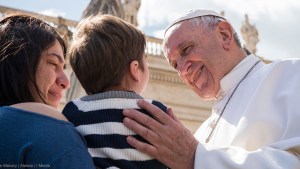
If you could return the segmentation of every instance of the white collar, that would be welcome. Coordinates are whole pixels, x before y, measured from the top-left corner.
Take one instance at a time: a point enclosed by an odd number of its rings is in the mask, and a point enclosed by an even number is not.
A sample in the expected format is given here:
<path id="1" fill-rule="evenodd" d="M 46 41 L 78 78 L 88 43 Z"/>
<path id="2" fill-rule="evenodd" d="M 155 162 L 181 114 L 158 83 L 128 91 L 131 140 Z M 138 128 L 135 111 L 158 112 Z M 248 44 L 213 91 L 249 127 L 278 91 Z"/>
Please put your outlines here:
<path id="1" fill-rule="evenodd" d="M 245 75 L 251 68 L 259 59 L 259 58 L 252 54 L 246 57 L 237 65 L 226 75 L 221 79 L 220 84 L 220 90 L 217 96 L 218 99 L 218 97 L 228 93 L 230 89 L 231 89 L 237 85 L 242 79 Z"/>

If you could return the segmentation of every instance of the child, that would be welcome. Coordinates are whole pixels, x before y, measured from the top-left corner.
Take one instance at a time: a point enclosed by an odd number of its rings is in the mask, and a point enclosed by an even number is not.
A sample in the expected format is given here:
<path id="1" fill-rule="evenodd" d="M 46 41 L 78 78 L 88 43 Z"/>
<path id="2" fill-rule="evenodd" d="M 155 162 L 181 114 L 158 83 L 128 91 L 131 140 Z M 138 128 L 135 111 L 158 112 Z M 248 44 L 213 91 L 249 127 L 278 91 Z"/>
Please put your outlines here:
<path id="1" fill-rule="evenodd" d="M 147 84 L 149 77 L 149 71 L 146 61 L 145 46 L 146 44 L 144 34 L 132 25 L 116 17 L 109 15 L 98 15 L 89 17 L 80 22 L 74 35 L 73 42 L 70 49 L 70 63 L 78 79 L 88 95 L 76 100 L 69 102 L 64 108 L 63 113 L 68 119 L 85 138 L 87 142 L 89 152 L 93 158 L 95 165 L 103 169 L 110 168 L 135 169 L 156 169 L 167 168 L 162 164 L 148 155 L 138 151 L 129 145 L 126 141 L 126 136 L 131 135 L 141 140 L 143 139 L 137 135 L 123 125 L 123 121 L 124 117 L 122 113 L 123 109 L 140 109 L 136 103 L 138 99 L 143 99 L 139 94 L 143 92 Z M 167 108 L 159 102 L 148 100 L 165 111 Z M 147 111 L 141 110 L 145 113 Z"/>

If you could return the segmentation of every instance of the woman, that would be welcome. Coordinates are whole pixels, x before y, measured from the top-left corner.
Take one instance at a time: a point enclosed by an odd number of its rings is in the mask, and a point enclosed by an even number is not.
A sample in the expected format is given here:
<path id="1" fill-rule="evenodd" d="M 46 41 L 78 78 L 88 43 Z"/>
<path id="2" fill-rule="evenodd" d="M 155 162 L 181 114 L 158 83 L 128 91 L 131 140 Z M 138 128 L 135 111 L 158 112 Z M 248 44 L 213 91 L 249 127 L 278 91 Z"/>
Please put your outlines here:
<path id="1" fill-rule="evenodd" d="M 62 39 L 54 29 L 46 23 L 34 17 L 22 14 L 12 14 L 4 17 L 0 21 L 0 107 L 0 133 L 1 137 L 0 146 L 0 163 L 3 167 L 34 168 L 94 168 L 93 163 L 80 136 L 75 130 L 73 125 L 66 121 L 65 117 L 56 110 L 60 102 L 62 96 L 62 92 L 70 86 L 69 81 L 64 72 L 66 48 Z"/>

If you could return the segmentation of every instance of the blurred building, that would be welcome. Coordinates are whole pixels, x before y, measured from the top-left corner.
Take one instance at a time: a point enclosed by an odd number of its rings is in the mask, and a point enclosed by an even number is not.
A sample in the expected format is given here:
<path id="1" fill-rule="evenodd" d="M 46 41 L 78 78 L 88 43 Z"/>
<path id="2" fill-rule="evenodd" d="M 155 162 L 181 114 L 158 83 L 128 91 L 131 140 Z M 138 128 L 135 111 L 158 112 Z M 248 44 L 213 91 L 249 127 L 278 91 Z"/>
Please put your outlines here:
<path id="1" fill-rule="evenodd" d="M 199 126 L 205 121 L 211 113 L 211 109 L 214 101 L 203 101 L 190 89 L 182 82 L 177 73 L 167 62 L 162 52 L 162 39 L 147 36 L 146 38 L 147 46 L 145 51 L 148 56 L 147 61 L 148 61 L 150 76 L 149 82 L 147 87 L 143 94 L 142 94 L 144 98 L 149 98 L 158 100 L 171 107 L 184 126 L 186 126 L 193 134 Z M 42 15 L 27 11 L 0 6 L 0 16 L 11 11 L 19 11 L 33 15 L 46 21 L 58 29 L 58 30 L 67 42 L 71 41 L 72 32 L 78 23 L 77 21 L 68 20 L 61 17 L 54 17 Z M 62 99 L 60 109 L 62 109 L 67 102 L 71 99 L 77 98 L 85 95 L 85 92 L 78 82 L 76 82 L 76 78 L 72 77 L 72 70 L 67 59 L 67 64 L 65 72 L 69 77 L 71 81 L 71 86 L 69 90 L 64 93 L 64 98 Z M 101 1 L 111 3 L 117 6 L 111 8 L 107 8 L 107 4 L 98 4 L 99 8 L 107 10 L 107 13 L 113 12 L 123 17 L 128 16 L 126 9 L 132 9 L 127 6 L 125 10 L 120 3 L 129 3 L 129 1 L 122 1 L 114 0 L 114 4 L 111 0 Z M 132 17 L 128 18 L 122 18 L 132 22 L 136 25 L 136 15 L 132 14 Z M 88 11 L 89 5 L 83 13 L 83 18 L 89 15 Z M 90 5 L 96 4 L 98 0 L 91 0 Z M 134 4 L 136 5 L 134 9 L 136 13 L 140 4 Z M 271 62 L 260 57 L 264 62 L 269 63 Z M 120 9 L 120 11 L 116 11 L 115 9 Z M 99 11 L 96 7 L 95 11 Z M 135 3 L 141 2 L 138 0 Z"/>
<path id="2" fill-rule="evenodd" d="M 147 36 L 146 40 L 147 44 L 146 52 L 148 56 L 148 62 L 150 74 L 149 84 L 143 94 L 142 94 L 144 98 L 149 98 L 158 100 L 173 108 L 174 112 L 184 125 L 193 132 L 194 132 L 210 114 L 212 105 L 212 102 L 204 102 L 190 89 L 182 82 L 177 73 L 171 66 L 170 67 L 164 57 L 161 49 L 162 39 L 159 39 Z M 68 20 L 60 17 L 53 17 L 42 15 L 28 11 L 24 11 L 17 9 L 0 6 L 0 16 L 11 11 L 18 11 L 31 14 L 48 22 L 52 25 L 56 27 L 60 30 L 60 33 L 64 36 L 65 40 L 70 40 L 71 32 L 70 30 L 74 30 L 77 24 L 77 21 Z M 80 88 L 72 92 L 73 97 L 76 98 L 85 95 L 84 89 Z M 71 65 L 67 65 L 65 72 L 70 77 L 72 72 Z M 65 93 L 61 103 L 60 110 L 67 103 L 66 93 Z M 68 58 L 66 63 L 68 64 Z M 71 86 L 73 85 L 71 82 Z"/>

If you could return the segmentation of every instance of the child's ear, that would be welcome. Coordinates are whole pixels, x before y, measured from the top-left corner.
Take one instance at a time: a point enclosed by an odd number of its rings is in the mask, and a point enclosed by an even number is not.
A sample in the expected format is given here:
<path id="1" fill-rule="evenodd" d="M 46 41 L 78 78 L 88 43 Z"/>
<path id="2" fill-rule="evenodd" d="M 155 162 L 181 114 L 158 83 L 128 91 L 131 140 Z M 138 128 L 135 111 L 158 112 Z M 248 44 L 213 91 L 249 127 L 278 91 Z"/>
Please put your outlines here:
<path id="1" fill-rule="evenodd" d="M 135 60 L 131 62 L 130 65 L 130 76 L 135 80 L 139 82 L 140 81 L 139 72 L 140 74 L 139 69 L 139 62 Z"/>

